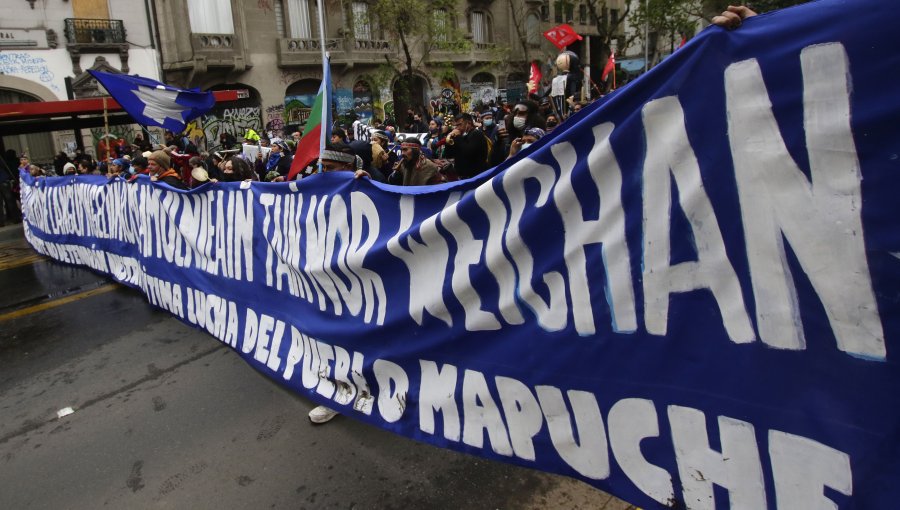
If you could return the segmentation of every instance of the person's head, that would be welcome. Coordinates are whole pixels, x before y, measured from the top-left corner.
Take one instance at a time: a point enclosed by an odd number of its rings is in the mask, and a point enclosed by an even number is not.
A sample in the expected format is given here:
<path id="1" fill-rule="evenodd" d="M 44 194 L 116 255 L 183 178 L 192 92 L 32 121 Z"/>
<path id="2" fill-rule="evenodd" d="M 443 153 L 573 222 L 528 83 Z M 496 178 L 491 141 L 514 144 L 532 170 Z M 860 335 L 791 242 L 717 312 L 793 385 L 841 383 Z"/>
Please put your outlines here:
<path id="1" fill-rule="evenodd" d="M 174 140 L 174 133 L 171 131 L 166 130 L 164 133 L 164 138 L 167 142 L 173 140 Z"/>
<path id="2" fill-rule="evenodd" d="M 404 161 L 409 162 L 413 162 L 418 161 L 421 156 L 421 143 L 417 138 L 411 137 L 404 140 L 401 144 L 401 153 Z"/>
<path id="3" fill-rule="evenodd" d="M 130 166 L 129 162 L 123 158 L 117 158 L 112 161 L 109 169 L 109 173 L 121 173 L 127 171 Z"/>
<path id="4" fill-rule="evenodd" d="M 377 130 L 372 133 L 372 143 L 379 143 L 382 147 L 386 147 L 389 141 L 389 137 L 386 131 L 381 130 Z"/>
<path id="5" fill-rule="evenodd" d="M 37 178 L 37 177 L 41 177 L 45 175 L 43 170 L 41 167 L 31 164 L 33 165 L 29 165 L 28 169 L 31 176 Z"/>
<path id="6" fill-rule="evenodd" d="M 583 105 L 580 103 L 576 103 L 573 107 L 573 111 L 577 113 L 578 112 L 583 108 Z"/>
<path id="7" fill-rule="evenodd" d="M 77 167 L 77 173 L 82 175 L 87 174 L 91 172 L 90 168 L 91 164 L 88 160 L 79 160 Z"/>
<path id="8" fill-rule="evenodd" d="M 542 138 L 546 134 L 543 130 L 539 128 L 531 128 L 526 130 L 521 138 L 523 143 L 522 146 L 523 149 L 529 146 Z"/>
<path id="9" fill-rule="evenodd" d="M 474 119 L 470 114 L 466 113 L 461 113 L 454 118 L 454 128 L 463 133 L 467 133 L 473 129 L 474 129 Z"/>
<path id="10" fill-rule="evenodd" d="M 346 132 L 341 128 L 333 128 L 331 138 L 331 143 L 343 143 L 346 137 Z"/>
<path id="11" fill-rule="evenodd" d="M 481 116 L 482 123 L 486 128 L 490 128 L 494 126 L 494 115 L 492 111 L 485 111 Z"/>
<path id="12" fill-rule="evenodd" d="M 193 168 L 202 167 L 204 166 L 202 157 L 194 156 L 189 159 L 189 165 Z"/>
<path id="13" fill-rule="evenodd" d="M 141 133 L 137 133 L 134 139 L 137 141 L 143 141 L 143 137 Z"/>
<path id="14" fill-rule="evenodd" d="M 260 146 L 265 147 L 269 147 L 270 143 L 270 139 L 266 137 L 261 137 L 259 141 Z"/>
<path id="15" fill-rule="evenodd" d="M 76 165 L 70 162 L 67 162 L 63 167 L 63 175 L 72 175 L 76 174 Z"/>
<path id="16" fill-rule="evenodd" d="M 30 165 L 30 161 L 29 157 L 25 154 L 21 154 L 23 155 L 20 155 L 19 160 L 20 167 L 25 168 L 26 168 Z"/>
<path id="17" fill-rule="evenodd" d="M 559 122 L 555 114 L 549 114 L 546 118 L 546 124 L 548 129 L 552 129 L 556 127 L 559 123 Z"/>
<path id="18" fill-rule="evenodd" d="M 429 122 L 429 132 L 433 134 L 439 132 L 441 127 L 442 123 L 438 122 L 437 118 L 433 119 Z"/>
<path id="19" fill-rule="evenodd" d="M 143 173 L 147 170 L 148 164 L 148 159 L 142 156 L 140 156 L 133 159 L 132 164 L 132 168 L 135 173 Z"/>
<path id="20" fill-rule="evenodd" d="M 249 163 L 241 157 L 237 156 L 233 156 L 225 161 L 223 168 L 223 172 L 226 181 L 241 181 L 253 178 L 253 171 Z"/>
<path id="21" fill-rule="evenodd" d="M 170 166 L 171 161 L 169 155 L 164 151 L 160 150 L 152 153 L 148 158 L 148 168 L 150 175 L 157 175 L 167 170 Z"/>
<path id="22" fill-rule="evenodd" d="M 527 126 L 529 110 L 527 105 L 519 103 L 515 106 L 513 110 L 513 124 L 516 129 L 523 129 Z"/>
<path id="23" fill-rule="evenodd" d="M 355 171 L 356 158 L 352 150 L 344 144 L 332 144 L 327 146 L 320 156 L 323 172 L 346 171 Z"/>
<path id="24" fill-rule="evenodd" d="M 302 135 L 299 131 L 296 131 L 292 133 L 291 136 L 295 142 L 299 142 L 300 139 Z"/>

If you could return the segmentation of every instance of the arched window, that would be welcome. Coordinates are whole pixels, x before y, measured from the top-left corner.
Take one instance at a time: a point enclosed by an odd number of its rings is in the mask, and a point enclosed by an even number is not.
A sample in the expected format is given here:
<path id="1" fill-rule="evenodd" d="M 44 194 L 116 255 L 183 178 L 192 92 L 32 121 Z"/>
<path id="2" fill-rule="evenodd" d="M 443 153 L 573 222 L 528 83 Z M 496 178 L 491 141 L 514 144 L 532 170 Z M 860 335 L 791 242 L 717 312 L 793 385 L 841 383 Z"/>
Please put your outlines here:
<path id="1" fill-rule="evenodd" d="M 470 28 L 472 35 L 473 41 L 476 45 L 481 44 L 487 44 L 493 42 L 493 38 L 490 15 L 486 12 L 477 10 L 470 13 Z"/>

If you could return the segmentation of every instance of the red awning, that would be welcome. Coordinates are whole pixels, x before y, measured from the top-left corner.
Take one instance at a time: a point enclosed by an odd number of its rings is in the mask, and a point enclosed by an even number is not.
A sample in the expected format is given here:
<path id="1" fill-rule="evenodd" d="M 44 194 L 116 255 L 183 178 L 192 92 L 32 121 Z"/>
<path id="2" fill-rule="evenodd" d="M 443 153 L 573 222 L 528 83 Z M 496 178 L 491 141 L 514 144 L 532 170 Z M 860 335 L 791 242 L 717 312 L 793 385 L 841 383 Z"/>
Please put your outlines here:
<path id="1" fill-rule="evenodd" d="M 63 101 L 31 102 L 22 103 L 0 104 L 0 135 L 11 135 L 103 126 L 104 99 L 110 125 L 118 125 L 136 123 L 111 96 Z M 248 90 L 235 90 L 213 91 L 216 103 L 225 103 L 249 97 Z M 78 118 L 82 115 L 89 115 L 93 117 Z"/>

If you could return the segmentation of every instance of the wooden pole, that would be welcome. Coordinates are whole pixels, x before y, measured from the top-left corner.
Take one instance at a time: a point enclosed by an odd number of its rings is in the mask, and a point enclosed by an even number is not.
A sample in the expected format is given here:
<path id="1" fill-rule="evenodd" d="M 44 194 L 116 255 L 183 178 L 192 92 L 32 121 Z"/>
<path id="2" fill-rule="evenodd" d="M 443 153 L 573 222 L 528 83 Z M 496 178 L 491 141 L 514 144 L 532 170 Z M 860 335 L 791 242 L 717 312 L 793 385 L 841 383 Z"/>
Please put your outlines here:
<path id="1" fill-rule="evenodd" d="M 105 133 L 104 136 L 104 144 L 106 145 L 107 155 L 106 153 L 107 172 L 110 165 L 111 158 L 110 158 L 109 135 L 108 113 L 107 104 L 107 97 L 103 96 L 103 106 L 104 128 Z"/>

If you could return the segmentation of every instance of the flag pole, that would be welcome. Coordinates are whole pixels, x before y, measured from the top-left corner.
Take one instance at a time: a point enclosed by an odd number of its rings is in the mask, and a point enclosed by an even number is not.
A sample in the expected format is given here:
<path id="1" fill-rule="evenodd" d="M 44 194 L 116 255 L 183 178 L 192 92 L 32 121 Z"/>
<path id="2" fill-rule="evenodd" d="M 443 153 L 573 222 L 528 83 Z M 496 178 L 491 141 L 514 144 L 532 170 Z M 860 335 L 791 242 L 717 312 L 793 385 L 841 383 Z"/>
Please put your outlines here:
<path id="1" fill-rule="evenodd" d="M 108 117 L 107 102 L 107 97 L 103 95 L 103 106 L 104 128 L 104 143 L 106 147 L 107 152 L 106 156 L 107 172 L 108 172 L 110 161 L 109 131 Z"/>
<path id="2" fill-rule="evenodd" d="M 323 67 L 322 71 L 323 81 L 322 85 L 323 99 L 320 124 L 320 157 L 317 164 L 317 172 L 322 173 L 323 167 L 321 157 L 321 152 L 325 147 L 327 143 L 326 137 L 328 131 L 328 114 L 331 108 L 329 91 L 330 83 L 324 83 L 328 75 L 327 70 L 329 56 L 326 50 L 325 40 L 324 9 L 322 0 L 317 0 L 319 35 L 320 45 L 322 56 Z"/>

